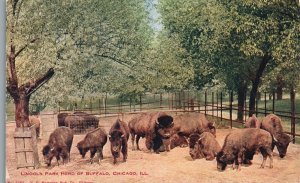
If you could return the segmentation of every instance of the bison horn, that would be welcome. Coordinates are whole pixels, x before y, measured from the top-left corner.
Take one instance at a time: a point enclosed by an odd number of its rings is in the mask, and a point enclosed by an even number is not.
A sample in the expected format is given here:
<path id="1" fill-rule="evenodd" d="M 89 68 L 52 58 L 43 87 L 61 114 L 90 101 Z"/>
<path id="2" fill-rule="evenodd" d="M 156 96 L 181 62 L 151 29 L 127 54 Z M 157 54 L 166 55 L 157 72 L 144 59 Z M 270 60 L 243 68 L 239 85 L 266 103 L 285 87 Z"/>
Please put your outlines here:
<path id="1" fill-rule="evenodd" d="M 111 136 L 112 135 L 108 135 L 109 139 Z"/>
<path id="2" fill-rule="evenodd" d="M 199 143 L 202 138 L 201 136 L 198 140 Z"/>
<path id="3" fill-rule="evenodd" d="M 274 135 L 273 138 L 276 143 L 277 142 L 279 141 L 275 138 L 275 137 Z"/>
<path id="4" fill-rule="evenodd" d="M 160 125 L 159 124 L 159 123 L 156 119 L 156 124 Z"/>
<path id="5" fill-rule="evenodd" d="M 51 151 L 55 150 L 54 149 L 54 147 L 49 150 Z"/>
<path id="6" fill-rule="evenodd" d="M 125 135 L 124 133 L 121 137 L 121 138 L 125 137 Z"/>

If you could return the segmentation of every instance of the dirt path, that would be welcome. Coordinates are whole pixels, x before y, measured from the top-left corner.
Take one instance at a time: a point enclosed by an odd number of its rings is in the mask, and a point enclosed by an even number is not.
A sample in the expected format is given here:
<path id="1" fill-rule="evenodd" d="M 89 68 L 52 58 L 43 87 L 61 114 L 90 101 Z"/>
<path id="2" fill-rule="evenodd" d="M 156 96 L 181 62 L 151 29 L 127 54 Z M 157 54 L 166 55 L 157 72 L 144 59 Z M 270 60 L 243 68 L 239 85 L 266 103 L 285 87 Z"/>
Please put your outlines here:
<path id="1" fill-rule="evenodd" d="M 131 151 L 131 142 L 129 141 L 128 161 L 124 164 L 120 159 L 117 165 L 113 165 L 110 150 L 110 143 L 108 142 L 104 148 L 104 160 L 99 164 L 95 163 L 91 165 L 88 161 L 89 154 L 85 159 L 82 159 L 76 147 L 77 142 L 83 139 L 84 135 L 75 135 L 71 152 L 71 162 L 65 165 L 55 166 L 48 168 L 42 162 L 41 148 L 47 143 L 48 138 L 46 137 L 48 133 L 43 133 L 43 139 L 38 143 L 39 155 L 41 166 L 37 171 L 30 168 L 26 169 L 16 169 L 16 163 L 14 151 L 14 147 L 13 132 L 15 127 L 14 123 L 7 124 L 6 135 L 7 142 L 6 145 L 6 164 L 10 178 L 8 182 L 14 183 L 21 182 L 28 183 L 32 182 L 37 183 L 56 182 L 61 183 L 65 181 L 69 183 L 128 182 L 132 183 L 139 182 L 190 182 L 188 183 L 197 182 L 234 182 L 238 183 L 245 182 L 263 182 L 278 183 L 283 182 L 300 183 L 300 146 L 292 144 L 289 146 L 287 156 L 283 159 L 279 159 L 276 149 L 274 153 L 274 169 L 267 167 L 263 169 L 259 168 L 262 161 L 262 155 L 256 155 L 253 161 L 253 165 L 249 167 L 243 167 L 240 172 L 228 168 L 223 172 L 218 172 L 216 166 L 216 160 L 208 161 L 201 159 L 193 161 L 189 155 L 189 148 L 176 148 L 167 153 L 165 152 L 158 154 L 151 153 L 146 150 L 144 143 L 144 139 L 140 140 L 140 146 L 144 150 L 140 151 Z M 232 131 L 229 129 L 217 129 L 217 140 L 222 146 L 225 135 Z M 117 117 L 110 117 L 99 122 L 108 131 L 111 124 L 115 121 Z M 128 120 L 131 116 L 125 116 L 124 121 Z M 267 165 L 269 164 L 269 160 L 267 160 Z"/>

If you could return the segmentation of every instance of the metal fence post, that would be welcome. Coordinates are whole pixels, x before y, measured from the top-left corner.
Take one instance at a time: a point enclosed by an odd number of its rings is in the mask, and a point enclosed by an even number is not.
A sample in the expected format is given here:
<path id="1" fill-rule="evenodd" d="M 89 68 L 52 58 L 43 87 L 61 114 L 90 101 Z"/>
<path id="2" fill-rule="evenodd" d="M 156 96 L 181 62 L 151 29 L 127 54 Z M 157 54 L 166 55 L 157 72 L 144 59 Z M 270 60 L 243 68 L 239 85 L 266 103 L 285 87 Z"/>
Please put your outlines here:
<path id="1" fill-rule="evenodd" d="M 272 100 L 273 98 L 272 103 L 272 112 L 274 115 L 275 111 L 275 91 L 273 89 L 273 96 Z"/>
<path id="2" fill-rule="evenodd" d="M 139 103 L 140 105 L 140 111 L 142 111 L 142 94 L 140 94 L 139 98 L 140 96 L 140 100 Z"/>
<path id="3" fill-rule="evenodd" d="M 264 95 L 265 101 L 264 105 L 265 109 L 264 108 L 265 111 L 265 117 L 267 114 L 267 92 L 264 92 L 265 96 Z"/>
<path id="4" fill-rule="evenodd" d="M 217 90 L 216 95 L 217 109 L 217 117 L 219 117 L 219 114 L 218 116 L 219 112 L 219 95 Z"/>
<path id="5" fill-rule="evenodd" d="M 295 91 L 293 87 L 290 89 L 290 93 L 291 107 L 291 132 L 293 140 L 294 145 L 295 143 Z"/>
<path id="6" fill-rule="evenodd" d="M 205 91 L 205 116 L 207 113 L 207 91 Z"/>
<path id="7" fill-rule="evenodd" d="M 223 114 L 222 116 L 223 108 L 223 94 L 221 91 L 220 95 L 222 96 L 220 96 L 221 110 L 221 122 L 223 119 Z"/>
<path id="8" fill-rule="evenodd" d="M 211 106 L 212 112 L 212 116 L 214 116 L 214 92 L 212 92 L 212 102 Z"/>

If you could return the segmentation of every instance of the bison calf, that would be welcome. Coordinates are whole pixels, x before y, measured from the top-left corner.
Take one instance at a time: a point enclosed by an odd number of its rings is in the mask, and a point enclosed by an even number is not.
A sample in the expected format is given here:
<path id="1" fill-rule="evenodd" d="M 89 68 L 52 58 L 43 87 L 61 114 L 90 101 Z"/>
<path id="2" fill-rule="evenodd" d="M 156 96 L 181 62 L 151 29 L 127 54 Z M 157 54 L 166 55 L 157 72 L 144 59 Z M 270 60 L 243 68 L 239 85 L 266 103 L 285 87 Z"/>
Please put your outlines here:
<path id="1" fill-rule="evenodd" d="M 87 134 L 84 139 L 77 144 L 77 147 L 79 151 L 82 156 L 82 158 L 84 158 L 87 152 L 90 151 L 90 162 L 93 163 L 93 158 L 96 152 L 98 151 L 99 155 L 99 163 L 103 158 L 103 146 L 106 144 L 107 140 L 107 134 L 104 129 L 100 128 L 96 128 L 98 129 L 92 131 L 88 133 Z"/>
<path id="2" fill-rule="evenodd" d="M 221 151 L 221 148 L 219 144 L 216 140 L 213 134 L 212 134 L 208 132 L 203 132 L 202 134 L 194 133 L 191 134 L 189 138 L 190 156 L 194 159 L 205 157 L 207 161 L 208 160 L 213 160 L 217 154 L 218 153 Z"/>
<path id="3" fill-rule="evenodd" d="M 59 127 L 53 131 L 50 135 L 48 143 L 43 149 L 42 151 L 44 158 L 45 163 L 49 166 L 51 165 L 51 160 L 52 162 L 53 157 L 56 157 L 58 165 L 59 165 L 59 161 L 61 156 L 63 160 L 63 164 L 66 160 L 70 161 L 70 152 L 74 134 L 72 130 L 70 128 L 66 127 Z"/>
<path id="4" fill-rule="evenodd" d="M 267 131 L 259 129 L 253 128 L 247 128 L 243 129 L 239 129 L 235 130 L 227 135 L 225 139 L 224 144 L 221 150 L 217 155 L 217 166 L 218 170 L 222 171 L 226 169 L 227 164 L 231 164 L 235 163 L 239 171 L 240 169 L 240 165 L 245 158 L 246 160 L 248 155 L 253 156 L 256 151 L 259 150 L 263 156 L 263 161 L 260 168 L 264 168 L 267 157 L 269 156 L 270 160 L 270 168 L 274 167 L 273 166 L 272 143 L 272 136 Z"/>
<path id="5" fill-rule="evenodd" d="M 123 157 L 123 161 L 126 162 L 127 156 L 127 149 L 128 151 L 127 143 L 129 136 L 129 129 L 126 123 L 118 119 L 117 120 L 112 126 L 109 133 L 109 138 L 111 145 L 111 152 L 113 156 L 114 160 L 114 164 L 116 164 L 117 160 L 117 159 L 120 155 L 120 151 L 122 151 Z"/>

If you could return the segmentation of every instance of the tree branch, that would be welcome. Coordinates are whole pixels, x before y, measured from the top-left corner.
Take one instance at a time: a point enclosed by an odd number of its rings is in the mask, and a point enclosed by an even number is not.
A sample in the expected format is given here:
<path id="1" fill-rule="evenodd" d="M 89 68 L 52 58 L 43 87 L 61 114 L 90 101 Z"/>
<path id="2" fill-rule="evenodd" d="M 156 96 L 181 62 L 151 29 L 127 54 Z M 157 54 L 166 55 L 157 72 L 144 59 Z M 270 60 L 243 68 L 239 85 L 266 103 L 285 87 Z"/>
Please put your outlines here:
<path id="1" fill-rule="evenodd" d="M 33 93 L 40 87 L 48 81 L 54 74 L 54 69 L 52 68 L 50 68 L 44 75 L 36 79 L 32 79 L 32 80 L 20 86 L 20 90 L 25 90 L 27 96 L 29 96 Z"/>
<path id="2" fill-rule="evenodd" d="M 30 43 L 34 43 L 35 41 L 39 39 L 40 38 L 35 38 L 33 39 L 28 43 L 22 47 L 19 51 L 16 52 L 15 57 L 17 57 L 22 51 L 28 47 Z"/>
<path id="3" fill-rule="evenodd" d="M 125 61 L 121 61 L 123 60 L 117 58 L 114 56 L 106 55 L 106 53 L 101 53 L 103 54 L 95 54 L 95 56 L 100 56 L 101 57 L 110 59 L 114 61 L 119 64 L 128 68 L 132 68 L 127 64 L 123 62 Z"/>

